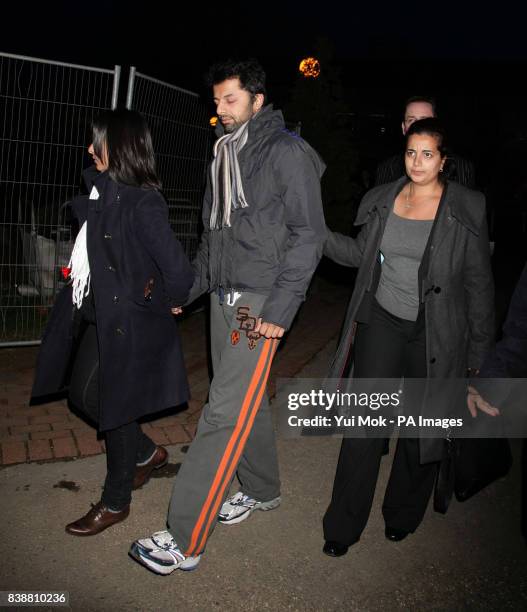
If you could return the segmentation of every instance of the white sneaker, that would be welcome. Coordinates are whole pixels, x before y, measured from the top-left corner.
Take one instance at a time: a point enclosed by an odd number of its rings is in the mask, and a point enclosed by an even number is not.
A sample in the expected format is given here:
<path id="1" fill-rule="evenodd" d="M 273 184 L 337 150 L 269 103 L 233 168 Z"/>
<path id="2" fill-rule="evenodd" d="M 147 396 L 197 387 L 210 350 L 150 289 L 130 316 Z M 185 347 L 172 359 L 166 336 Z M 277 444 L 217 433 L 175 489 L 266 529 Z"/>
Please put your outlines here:
<path id="1" fill-rule="evenodd" d="M 218 516 L 218 521 L 224 524 L 236 524 L 248 518 L 253 511 L 258 510 L 264 511 L 271 510 L 279 506 L 281 502 L 281 497 L 279 496 L 271 500 L 263 502 L 258 501 L 241 492 L 239 492 L 224 502 Z"/>
<path id="2" fill-rule="evenodd" d="M 172 544 L 173 542 L 173 537 L 171 533 L 166 530 L 162 530 L 154 533 L 149 537 L 136 540 L 134 543 L 141 547 L 143 549 L 149 552 L 161 549 Z"/>
<path id="3" fill-rule="evenodd" d="M 178 547 L 171 534 L 167 531 L 160 531 L 153 534 L 151 537 L 137 540 L 132 544 L 129 553 L 131 557 L 149 569 L 158 574 L 167 575 L 178 569 L 185 571 L 190 571 L 195 569 L 198 565 L 200 561 L 201 555 L 194 557 L 186 557 Z"/>

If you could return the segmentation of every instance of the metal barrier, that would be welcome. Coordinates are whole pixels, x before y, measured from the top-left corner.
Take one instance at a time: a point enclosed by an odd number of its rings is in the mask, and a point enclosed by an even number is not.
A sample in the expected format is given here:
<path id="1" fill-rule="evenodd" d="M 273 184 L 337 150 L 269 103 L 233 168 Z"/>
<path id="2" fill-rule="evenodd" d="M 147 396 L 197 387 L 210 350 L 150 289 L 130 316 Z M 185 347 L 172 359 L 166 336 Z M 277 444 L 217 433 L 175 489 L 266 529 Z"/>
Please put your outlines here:
<path id="1" fill-rule="evenodd" d="M 4 111 L 0 126 L 0 347 L 38 343 L 52 303 L 61 285 L 60 267 L 67 264 L 72 246 L 71 226 L 69 220 L 69 200 L 79 192 L 81 171 L 86 164 L 85 152 L 90 136 L 91 119 L 102 109 L 116 107 L 121 67 L 110 70 L 8 54 L 0 52 L 0 98 Z"/>
<path id="2" fill-rule="evenodd" d="M 213 134 L 209 124 L 206 109 L 196 94 L 140 73 L 132 66 L 129 77 L 127 99 L 127 107 L 141 112 L 149 124 L 153 138 L 159 176 L 163 184 L 163 192 L 169 207 L 169 219 L 188 256 L 192 259 L 197 249 L 199 237 L 200 218 L 207 163 L 211 155 Z"/>

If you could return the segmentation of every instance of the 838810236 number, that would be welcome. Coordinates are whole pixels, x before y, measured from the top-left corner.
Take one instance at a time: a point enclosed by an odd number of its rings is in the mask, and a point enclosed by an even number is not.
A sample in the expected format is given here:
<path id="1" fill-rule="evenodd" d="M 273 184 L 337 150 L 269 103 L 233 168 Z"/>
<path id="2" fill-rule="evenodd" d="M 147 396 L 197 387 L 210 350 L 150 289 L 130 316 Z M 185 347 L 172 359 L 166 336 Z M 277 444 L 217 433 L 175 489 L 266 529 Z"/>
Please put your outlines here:
<path id="1" fill-rule="evenodd" d="M 51 606 L 69 606 L 69 593 L 65 591 L 0 591 L 0 607 L 21 606 L 40 606 L 44 605 Z"/>

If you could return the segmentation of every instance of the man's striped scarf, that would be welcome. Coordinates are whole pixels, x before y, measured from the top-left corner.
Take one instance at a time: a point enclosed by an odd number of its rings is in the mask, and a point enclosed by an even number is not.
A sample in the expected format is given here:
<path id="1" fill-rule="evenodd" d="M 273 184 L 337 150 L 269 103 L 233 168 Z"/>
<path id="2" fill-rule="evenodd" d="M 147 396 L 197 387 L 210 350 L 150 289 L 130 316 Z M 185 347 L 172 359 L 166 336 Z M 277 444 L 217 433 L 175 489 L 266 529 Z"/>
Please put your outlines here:
<path id="1" fill-rule="evenodd" d="M 210 230 L 217 230 L 231 225 L 230 220 L 231 210 L 248 207 L 243 188 L 237 155 L 246 143 L 248 136 L 248 122 L 244 122 L 237 130 L 218 139 L 214 147 L 214 157 L 211 167 L 212 190 L 213 196 L 210 220 Z"/>

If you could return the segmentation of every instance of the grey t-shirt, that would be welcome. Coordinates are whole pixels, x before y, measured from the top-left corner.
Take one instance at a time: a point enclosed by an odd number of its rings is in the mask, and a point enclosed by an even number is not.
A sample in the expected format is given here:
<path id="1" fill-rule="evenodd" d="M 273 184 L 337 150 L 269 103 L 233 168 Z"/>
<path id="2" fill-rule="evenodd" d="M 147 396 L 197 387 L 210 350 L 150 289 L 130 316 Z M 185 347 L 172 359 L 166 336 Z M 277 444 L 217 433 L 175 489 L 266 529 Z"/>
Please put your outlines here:
<path id="1" fill-rule="evenodd" d="M 381 275 L 376 295 L 376 299 L 383 308 L 392 314 L 402 319 L 415 321 L 418 315 L 419 303 L 418 272 L 421 261 L 433 224 L 433 220 L 420 220 L 406 219 L 395 214 L 392 209 L 387 221 L 380 248 L 383 258 L 381 269 Z"/>

